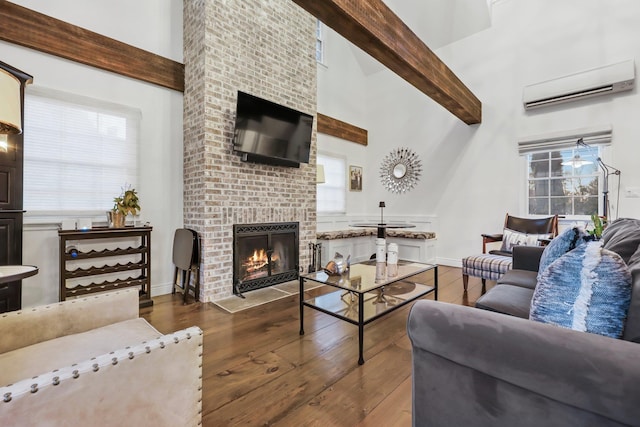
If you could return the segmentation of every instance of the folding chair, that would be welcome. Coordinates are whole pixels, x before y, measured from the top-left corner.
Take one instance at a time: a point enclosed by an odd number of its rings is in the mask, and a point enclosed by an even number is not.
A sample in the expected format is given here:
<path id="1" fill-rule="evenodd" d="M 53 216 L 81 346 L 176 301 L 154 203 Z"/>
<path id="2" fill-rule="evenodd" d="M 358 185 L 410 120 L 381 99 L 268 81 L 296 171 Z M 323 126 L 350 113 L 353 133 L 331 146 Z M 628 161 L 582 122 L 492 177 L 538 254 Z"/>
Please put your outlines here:
<path id="1" fill-rule="evenodd" d="M 200 255 L 200 246 L 198 233 L 194 230 L 182 228 L 175 231 L 173 243 L 173 263 L 175 266 L 172 294 L 178 289 L 183 293 L 183 303 L 186 304 L 189 292 L 193 291 L 195 301 L 199 301 L 200 283 L 199 279 Z M 194 272 L 194 285 L 191 284 L 191 273 Z M 180 272 L 180 282 L 178 284 L 178 273 Z"/>

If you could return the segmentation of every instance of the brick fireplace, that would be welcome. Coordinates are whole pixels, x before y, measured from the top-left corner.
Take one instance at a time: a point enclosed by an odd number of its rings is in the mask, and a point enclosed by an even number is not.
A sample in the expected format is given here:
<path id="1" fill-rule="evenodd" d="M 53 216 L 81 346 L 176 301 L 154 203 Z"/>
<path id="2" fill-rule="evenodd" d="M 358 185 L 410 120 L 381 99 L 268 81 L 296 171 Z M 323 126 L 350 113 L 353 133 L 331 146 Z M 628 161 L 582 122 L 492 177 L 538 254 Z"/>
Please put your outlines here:
<path id="1" fill-rule="evenodd" d="M 184 125 L 184 226 L 199 231 L 202 243 L 201 301 L 213 301 L 233 295 L 234 285 L 233 240 L 234 224 L 299 222 L 299 266 L 310 263 L 306 249 L 315 238 L 316 226 L 315 167 L 316 161 L 315 122 L 310 162 L 295 168 L 241 162 L 241 157 L 232 150 L 237 90 L 252 94 L 312 115 L 316 114 L 315 18 L 289 0 L 236 0 L 216 1 L 195 0 L 184 2 L 184 52 L 185 60 Z"/>

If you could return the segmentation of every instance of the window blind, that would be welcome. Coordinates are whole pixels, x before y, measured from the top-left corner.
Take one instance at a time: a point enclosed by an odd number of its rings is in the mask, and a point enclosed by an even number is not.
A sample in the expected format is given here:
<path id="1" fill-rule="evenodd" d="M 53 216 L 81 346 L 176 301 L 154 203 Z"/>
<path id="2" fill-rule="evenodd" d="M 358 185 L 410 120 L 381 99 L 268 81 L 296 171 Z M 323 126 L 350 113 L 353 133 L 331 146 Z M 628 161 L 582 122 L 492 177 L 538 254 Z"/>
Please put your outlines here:
<path id="1" fill-rule="evenodd" d="M 138 178 L 138 142 L 141 113 L 136 109 L 48 89 L 30 88 L 25 97 L 24 178 L 24 208 L 29 211 L 91 211 L 112 209 L 113 199 L 128 187 L 135 188 Z"/>
<path id="2" fill-rule="evenodd" d="M 518 141 L 518 151 L 520 155 L 532 153 L 576 148 L 577 139 L 583 138 L 583 142 L 589 145 L 610 145 L 612 141 L 612 129 L 611 125 L 604 125 L 604 126 L 585 128 L 551 133 L 530 137 L 524 138 Z"/>
<path id="3" fill-rule="evenodd" d="M 342 213 L 346 212 L 346 185 L 347 181 L 346 170 L 346 159 L 328 155 L 318 154 L 316 163 L 324 165 L 325 179 L 325 183 L 317 185 L 317 211 L 324 213 Z"/>

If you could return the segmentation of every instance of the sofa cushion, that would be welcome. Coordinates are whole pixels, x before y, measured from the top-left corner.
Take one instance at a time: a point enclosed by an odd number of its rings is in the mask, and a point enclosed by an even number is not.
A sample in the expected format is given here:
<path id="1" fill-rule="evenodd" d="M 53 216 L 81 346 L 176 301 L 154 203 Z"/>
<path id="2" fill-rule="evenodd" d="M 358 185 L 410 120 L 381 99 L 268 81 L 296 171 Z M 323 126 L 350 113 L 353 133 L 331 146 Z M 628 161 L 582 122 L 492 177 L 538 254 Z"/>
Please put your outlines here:
<path id="1" fill-rule="evenodd" d="M 550 239 L 554 236 L 552 233 L 540 234 L 531 234 L 520 232 L 506 228 L 503 231 L 502 245 L 500 250 L 503 252 L 511 252 L 513 246 L 523 245 L 526 246 L 540 246 L 540 239 Z"/>
<path id="2" fill-rule="evenodd" d="M 632 277 L 632 291 L 631 300 L 628 312 L 623 335 L 623 339 L 635 342 L 640 344 L 640 248 L 631 257 L 628 264 Z"/>
<path id="3" fill-rule="evenodd" d="M 479 298 L 474 305 L 478 308 L 527 319 L 529 315 L 529 309 L 534 291 L 526 287 L 514 286 L 503 284 L 497 284 L 488 292 Z"/>
<path id="4" fill-rule="evenodd" d="M 537 272 L 533 271 L 513 269 L 506 272 L 504 276 L 497 280 L 497 284 L 505 284 L 527 288 L 533 290 L 537 283 Z"/>
<path id="5" fill-rule="evenodd" d="M 589 332 L 616 338 L 621 338 L 631 298 L 631 275 L 627 266 L 619 255 L 601 247 L 601 242 L 596 241 L 582 245 L 566 253 L 551 264 L 539 277 L 531 305 L 530 319 L 580 331 Z"/>
<path id="6" fill-rule="evenodd" d="M 627 264 L 632 275 L 633 283 L 631 301 L 623 334 L 623 339 L 640 343 L 640 235 L 640 220 L 628 218 L 620 218 L 610 223 L 606 228 L 602 237 L 603 247 L 619 254 Z"/>
<path id="7" fill-rule="evenodd" d="M 602 239 L 603 247 L 620 255 L 627 265 L 631 257 L 637 251 L 640 244 L 640 219 L 620 218 L 609 224 L 602 235 Z"/>
<path id="8" fill-rule="evenodd" d="M 541 246 L 517 246 L 513 248 L 513 260 L 512 269 L 533 271 L 537 273 L 539 268 L 539 264 L 541 256 L 545 248 Z"/>
<path id="9" fill-rule="evenodd" d="M 577 226 L 565 229 L 562 233 L 552 240 L 545 248 L 540 259 L 538 274 L 538 281 L 542 273 L 551 263 L 569 251 L 580 245 L 587 243 L 584 239 L 587 235 L 586 231 L 581 227 Z"/>
<path id="10" fill-rule="evenodd" d="M 157 337 L 162 335 L 144 319 L 138 318 L 120 322 L 85 332 L 65 336 L 42 342 L 0 354 L 0 366 L 12 368 L 0 370 L 0 385 L 5 386 L 21 379 L 33 377 L 41 374 L 108 353 L 114 350 L 137 344 Z M 41 326 L 46 328 L 47 324 Z"/>
<path id="11" fill-rule="evenodd" d="M 126 320 L 135 319 L 139 317 L 139 290 L 132 287 L 120 290 L 93 294 L 64 301 L 35 307 L 29 307 L 19 311 L 13 311 L 0 314 L 0 354 L 45 341 L 68 335 L 84 332 Z"/>

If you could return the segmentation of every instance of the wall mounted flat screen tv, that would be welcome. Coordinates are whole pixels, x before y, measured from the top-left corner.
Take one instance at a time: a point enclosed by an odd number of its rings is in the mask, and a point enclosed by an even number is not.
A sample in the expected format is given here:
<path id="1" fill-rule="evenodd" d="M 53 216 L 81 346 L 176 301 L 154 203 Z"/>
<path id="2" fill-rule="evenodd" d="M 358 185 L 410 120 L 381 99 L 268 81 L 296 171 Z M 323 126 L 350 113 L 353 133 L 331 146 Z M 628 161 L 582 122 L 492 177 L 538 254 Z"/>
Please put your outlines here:
<path id="1" fill-rule="evenodd" d="M 300 163 L 308 163 L 310 154 L 313 120 L 313 116 L 240 91 L 238 93 L 234 140 L 234 151 L 241 153 L 244 161 L 286 166 L 299 167 Z"/>

